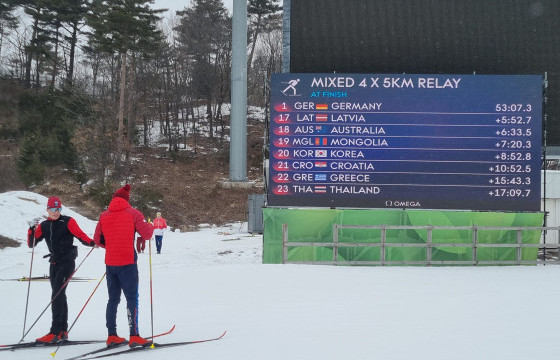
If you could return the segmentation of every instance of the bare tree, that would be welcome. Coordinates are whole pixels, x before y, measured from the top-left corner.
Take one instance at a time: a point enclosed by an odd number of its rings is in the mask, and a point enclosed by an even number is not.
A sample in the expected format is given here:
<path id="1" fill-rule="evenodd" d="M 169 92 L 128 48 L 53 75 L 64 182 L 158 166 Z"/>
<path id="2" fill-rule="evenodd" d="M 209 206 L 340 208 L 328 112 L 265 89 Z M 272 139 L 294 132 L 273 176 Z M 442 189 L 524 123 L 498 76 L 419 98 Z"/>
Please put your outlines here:
<path id="1" fill-rule="evenodd" d="M 8 58 L 8 74 L 12 77 L 18 78 L 22 84 L 25 75 L 26 61 L 27 56 L 26 47 L 30 40 L 30 29 L 22 26 L 14 30 L 11 35 L 7 40 L 13 50 L 12 52 L 6 55 Z"/>
<path id="2" fill-rule="evenodd" d="M 259 47 L 256 58 L 254 62 L 253 69 L 249 75 L 249 81 L 248 90 L 249 102 L 254 105 L 267 108 L 269 95 L 267 89 L 270 79 L 272 73 L 281 71 L 282 41 L 282 19 L 280 15 L 269 16 L 268 21 L 261 34 L 261 38 Z"/>

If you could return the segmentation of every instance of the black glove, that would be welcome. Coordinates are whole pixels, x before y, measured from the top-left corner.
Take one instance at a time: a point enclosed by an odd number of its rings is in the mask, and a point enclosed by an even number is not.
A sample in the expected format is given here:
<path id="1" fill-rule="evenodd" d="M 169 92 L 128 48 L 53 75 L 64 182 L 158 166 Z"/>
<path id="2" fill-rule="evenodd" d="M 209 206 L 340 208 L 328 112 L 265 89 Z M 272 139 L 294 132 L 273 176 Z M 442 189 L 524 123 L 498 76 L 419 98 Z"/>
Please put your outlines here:
<path id="1" fill-rule="evenodd" d="M 80 239 L 78 240 L 84 245 L 90 247 L 94 247 L 96 245 L 94 241 L 88 242 L 84 241 Z"/>

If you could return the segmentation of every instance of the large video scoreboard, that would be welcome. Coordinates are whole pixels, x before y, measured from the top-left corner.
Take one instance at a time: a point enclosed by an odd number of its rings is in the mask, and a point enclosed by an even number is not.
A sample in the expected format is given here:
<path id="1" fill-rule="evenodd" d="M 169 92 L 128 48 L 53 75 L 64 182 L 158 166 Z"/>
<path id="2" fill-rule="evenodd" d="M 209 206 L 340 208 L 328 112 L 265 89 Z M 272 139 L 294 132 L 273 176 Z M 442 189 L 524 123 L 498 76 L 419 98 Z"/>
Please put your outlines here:
<path id="1" fill-rule="evenodd" d="M 324 207 L 456 209 L 519 211 L 540 211 L 540 166 L 541 162 L 543 77 L 533 75 L 439 75 L 365 74 L 309 74 L 288 73 L 273 75 L 271 83 L 271 108 L 268 206 L 301 206 Z"/>

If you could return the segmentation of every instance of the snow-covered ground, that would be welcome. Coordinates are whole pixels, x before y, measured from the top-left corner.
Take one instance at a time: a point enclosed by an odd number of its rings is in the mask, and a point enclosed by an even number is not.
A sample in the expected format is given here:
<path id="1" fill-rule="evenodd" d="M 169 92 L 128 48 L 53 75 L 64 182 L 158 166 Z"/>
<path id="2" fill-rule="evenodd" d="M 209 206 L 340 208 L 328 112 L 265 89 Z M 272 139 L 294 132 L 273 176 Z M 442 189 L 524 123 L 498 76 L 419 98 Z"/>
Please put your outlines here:
<path id="1" fill-rule="evenodd" d="M 233 224 L 224 228 L 207 227 L 200 231 L 187 233 L 169 232 L 165 234 L 162 255 L 152 254 L 153 304 L 154 332 L 166 331 L 175 323 L 175 332 L 158 340 L 164 342 L 202 339 L 217 336 L 227 329 L 227 334 L 221 341 L 157 350 L 148 350 L 118 358 L 139 360 L 220 359 L 265 359 L 270 360 L 325 359 L 478 359 L 551 359 L 559 356 L 558 335 L 560 288 L 557 284 L 560 277 L 560 266 L 484 267 L 346 267 L 261 264 L 262 236 L 248 234 L 246 224 Z M 24 241 L 28 220 L 45 213 L 46 197 L 28 192 L 0 193 L 0 216 L 4 221 L 0 235 Z M 22 338 L 27 282 L 0 281 L 0 343 L 16 343 Z M 70 339 L 106 339 L 105 314 L 107 297 L 106 286 L 103 282 L 71 331 Z M 24 246 L 0 250 L 0 279 L 17 278 L 29 275 L 31 250 Z M 140 329 L 143 336 L 151 335 L 149 257 L 147 252 L 139 255 L 140 283 Z M 49 302 L 50 287 L 48 282 L 38 281 L 31 284 L 26 330 Z M 98 282 L 71 282 L 68 291 L 71 324 Z M 94 249 L 75 275 L 100 279 L 104 272 L 104 249 Z M 0 352 L 0 359 L 49 359 L 52 347 Z M 34 255 L 33 275 L 47 275 L 46 244 L 39 244 Z M 61 347 L 54 358 L 62 359 L 95 349 L 99 344 Z M 50 308 L 24 339 L 32 340 L 49 332 Z M 63 213 L 75 217 L 82 229 L 91 236 L 97 223 L 64 207 Z M 119 335 L 127 336 L 124 297 L 118 312 Z M 78 264 L 91 249 L 80 245 Z"/>

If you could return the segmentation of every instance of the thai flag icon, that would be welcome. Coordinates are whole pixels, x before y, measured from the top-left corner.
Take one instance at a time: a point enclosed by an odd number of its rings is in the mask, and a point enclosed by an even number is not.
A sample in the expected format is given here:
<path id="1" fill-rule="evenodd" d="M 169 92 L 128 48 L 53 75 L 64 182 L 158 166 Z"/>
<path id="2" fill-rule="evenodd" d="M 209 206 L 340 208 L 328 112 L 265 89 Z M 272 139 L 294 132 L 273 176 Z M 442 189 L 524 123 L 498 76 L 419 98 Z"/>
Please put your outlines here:
<path id="1" fill-rule="evenodd" d="M 317 193 L 326 193 L 326 186 L 322 185 L 318 186 L 315 186 L 314 188 L 314 192 Z"/>

